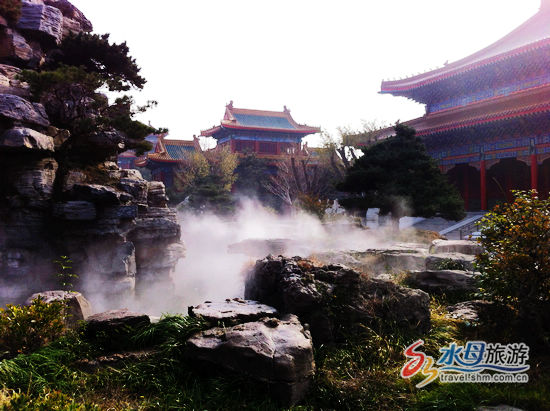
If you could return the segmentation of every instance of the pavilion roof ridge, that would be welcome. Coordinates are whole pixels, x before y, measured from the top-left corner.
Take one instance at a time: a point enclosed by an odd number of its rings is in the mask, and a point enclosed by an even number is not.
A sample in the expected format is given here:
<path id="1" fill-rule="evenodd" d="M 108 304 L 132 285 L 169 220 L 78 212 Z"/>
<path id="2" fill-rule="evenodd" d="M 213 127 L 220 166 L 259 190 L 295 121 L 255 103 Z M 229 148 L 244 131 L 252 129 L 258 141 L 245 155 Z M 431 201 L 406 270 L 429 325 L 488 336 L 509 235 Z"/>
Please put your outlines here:
<path id="1" fill-rule="evenodd" d="M 504 60 L 528 50 L 550 44 L 550 26 L 548 22 L 550 18 L 550 6 L 545 6 L 550 0 L 543 0 L 543 4 L 538 12 L 511 32 L 481 50 L 466 57 L 433 70 L 398 80 L 388 80 L 382 81 L 381 89 L 382 93 L 404 92 L 448 78 L 480 67 Z"/>

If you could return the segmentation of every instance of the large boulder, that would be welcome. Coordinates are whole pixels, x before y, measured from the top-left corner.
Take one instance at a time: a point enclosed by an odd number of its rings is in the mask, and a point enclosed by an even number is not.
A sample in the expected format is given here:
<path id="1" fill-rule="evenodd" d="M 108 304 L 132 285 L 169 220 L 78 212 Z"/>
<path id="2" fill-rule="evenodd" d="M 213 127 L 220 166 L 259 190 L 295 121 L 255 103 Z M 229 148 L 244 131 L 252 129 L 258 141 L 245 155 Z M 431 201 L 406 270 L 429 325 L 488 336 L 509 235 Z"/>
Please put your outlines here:
<path id="1" fill-rule="evenodd" d="M 222 302 L 206 302 L 193 307 L 189 307 L 188 311 L 190 316 L 195 317 L 200 317 L 206 321 L 213 324 L 222 323 L 225 325 L 232 325 L 259 320 L 264 317 L 275 317 L 279 315 L 275 308 L 253 301 L 235 298 L 233 299 L 228 299 Z"/>
<path id="2" fill-rule="evenodd" d="M 77 34 L 83 31 L 88 32 L 92 31 L 93 27 L 91 23 L 78 8 L 73 5 L 67 0 L 44 0 L 45 4 L 56 8 L 60 10 L 63 16 L 63 38 L 71 34 Z"/>
<path id="3" fill-rule="evenodd" d="M 460 270 L 425 270 L 423 271 L 411 271 L 406 274 L 406 281 L 413 286 L 428 292 L 435 292 L 440 293 L 462 291 L 468 292 L 476 290 L 476 274 Z"/>
<path id="4" fill-rule="evenodd" d="M 290 315 L 280 320 L 270 317 L 259 321 L 246 323 L 227 328 L 215 328 L 198 333 L 187 341 L 189 359 L 202 364 L 206 362 L 269 384 L 270 390 L 276 399 L 287 405 L 291 405 L 301 400 L 305 395 L 315 371 L 312 343 L 309 333 L 305 331 L 296 316 Z"/>
<path id="5" fill-rule="evenodd" d="M 18 95 L 22 97 L 27 97 L 30 95 L 28 83 L 23 83 L 17 78 L 21 71 L 19 68 L 9 65 L 4 64 L 0 64 L 0 94 L 11 94 Z M 6 51 L 1 45 L 2 41 L 2 34 L 0 34 L 0 50 Z M 0 52 L 0 59 L 2 56 L 2 52 Z"/>
<path id="6" fill-rule="evenodd" d="M 54 145 L 53 138 L 47 135 L 38 132 L 32 129 L 21 127 L 15 127 L 4 132 L 0 137 L 0 151 L 13 151 L 28 152 L 32 151 L 37 152 L 43 152 L 50 153 L 54 151 Z"/>
<path id="7" fill-rule="evenodd" d="M 267 258 L 256 262 L 245 283 L 245 298 L 258 301 L 275 308 L 282 314 L 292 313 L 298 315 L 302 322 L 309 323 L 314 343 L 319 344 L 341 340 L 361 329 L 363 325 L 374 326 L 394 325 L 408 329 L 414 329 L 425 333 L 430 327 L 429 295 L 423 291 L 402 287 L 390 282 L 370 278 L 344 266 L 332 265 L 317 267 L 310 261 L 299 257 L 289 258 L 268 256 Z"/>
<path id="8" fill-rule="evenodd" d="M 24 123 L 46 127 L 49 125 L 49 120 L 43 106 L 38 103 L 32 103 L 18 96 L 9 94 L 0 94 L 0 118 L 4 118 L 13 121 L 18 121 Z"/>
<path id="9" fill-rule="evenodd" d="M 58 290 L 46 291 L 34 294 L 26 300 L 26 304 L 30 305 L 34 299 L 41 298 L 45 303 L 50 303 L 56 301 L 60 301 L 66 304 L 66 308 L 64 314 L 66 324 L 71 328 L 76 328 L 81 321 L 85 320 L 92 315 L 92 307 L 90 303 L 81 293 Z"/>
<path id="10" fill-rule="evenodd" d="M 7 27 L 5 28 L 0 28 L 0 61 L 25 65 L 23 66 L 33 67 L 37 66 L 43 56 L 43 53 L 40 46 L 37 42 L 29 42 L 17 31 Z M 11 89 L 6 89 L 1 92 L 9 92 L 11 95 Z"/>
<path id="11" fill-rule="evenodd" d="M 147 183 L 147 192 L 148 206 L 158 208 L 163 208 L 167 206 L 166 192 L 164 183 L 156 181 L 152 181 Z"/>
<path id="12" fill-rule="evenodd" d="M 127 309 L 117 309 L 95 314 L 87 318 L 84 333 L 85 337 L 92 341 L 94 341 L 105 349 L 110 350 L 124 350 L 131 346 L 131 337 L 138 331 L 150 325 L 150 319 L 148 315 L 131 312 Z"/>
<path id="13" fill-rule="evenodd" d="M 57 44 L 61 42 L 63 31 L 63 16 L 61 11 L 57 8 L 42 4 L 34 4 L 27 1 L 22 1 L 21 16 L 17 24 L 17 28 L 30 34 L 41 40 Z"/>
<path id="14" fill-rule="evenodd" d="M 53 158 L 45 158 L 38 160 L 29 159 L 19 162 L 17 158 L 5 160 L 8 169 L 4 171 L 4 176 L 7 180 L 6 185 L 10 187 L 11 195 L 7 198 L 11 201 L 11 205 L 18 208 L 22 207 L 47 208 L 52 197 L 58 164 Z"/>
<path id="15" fill-rule="evenodd" d="M 463 240 L 434 240 L 430 248 L 430 253 L 434 254 L 449 253 L 456 253 L 470 255 L 476 255 L 480 254 L 484 251 L 482 246 L 475 241 Z"/>

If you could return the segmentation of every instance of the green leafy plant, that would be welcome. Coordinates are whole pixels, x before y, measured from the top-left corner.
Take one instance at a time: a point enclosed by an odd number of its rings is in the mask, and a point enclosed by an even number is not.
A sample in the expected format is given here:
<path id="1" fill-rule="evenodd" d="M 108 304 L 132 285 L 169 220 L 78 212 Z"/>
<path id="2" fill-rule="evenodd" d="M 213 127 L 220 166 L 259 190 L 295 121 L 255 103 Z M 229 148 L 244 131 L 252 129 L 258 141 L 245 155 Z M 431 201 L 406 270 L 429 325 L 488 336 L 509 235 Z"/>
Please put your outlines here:
<path id="1" fill-rule="evenodd" d="M 0 356 L 14 356 L 21 353 L 31 352 L 61 336 L 65 330 L 63 314 L 65 306 L 62 302 L 45 303 L 42 299 L 38 298 L 33 300 L 30 306 L 22 306 L 9 304 L 4 308 L 0 309 Z"/>
<path id="2" fill-rule="evenodd" d="M 66 291 L 72 291 L 73 286 L 72 281 L 78 278 L 78 275 L 71 272 L 72 270 L 72 260 L 67 256 L 61 256 L 58 260 L 54 260 L 54 262 L 58 267 L 58 271 L 56 274 L 59 284 L 62 289 Z"/>
<path id="3" fill-rule="evenodd" d="M 529 336 L 535 331 L 539 333 L 550 331 L 550 318 L 548 314 L 550 306 L 550 200 L 542 200 L 538 198 L 535 191 L 514 191 L 514 202 L 497 206 L 481 220 L 479 225 L 481 235 L 478 241 L 486 250 L 476 258 L 476 266 L 480 273 L 481 296 L 508 306 L 515 310 L 520 324 L 529 328 Z"/>
<path id="4" fill-rule="evenodd" d="M 38 397 L 32 397 L 26 393 L 14 392 L 10 395 L 9 400 L 2 404 L 0 404 L 0 409 L 7 411 L 11 411 L 54 410 L 86 411 L 97 410 L 101 409 L 97 405 L 89 403 L 78 403 L 67 395 L 59 391 L 46 391 Z"/>

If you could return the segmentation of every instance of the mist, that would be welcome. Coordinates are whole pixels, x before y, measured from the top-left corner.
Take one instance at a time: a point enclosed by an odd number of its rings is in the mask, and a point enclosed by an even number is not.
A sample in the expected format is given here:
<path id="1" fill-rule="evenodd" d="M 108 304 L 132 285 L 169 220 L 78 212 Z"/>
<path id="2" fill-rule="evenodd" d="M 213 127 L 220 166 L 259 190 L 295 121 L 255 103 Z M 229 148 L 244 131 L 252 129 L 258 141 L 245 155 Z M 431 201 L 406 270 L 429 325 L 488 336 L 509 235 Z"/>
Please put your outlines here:
<path id="1" fill-rule="evenodd" d="M 246 198 L 241 200 L 236 213 L 230 218 L 224 218 L 210 213 L 198 215 L 182 212 L 179 216 L 182 232 L 182 238 L 187 250 L 185 258 L 179 261 L 174 274 L 175 292 L 186 306 L 194 305 L 208 300 L 212 301 L 244 296 L 244 281 L 247 270 L 251 268 L 258 258 L 263 258 L 267 255 L 254 257 L 236 252 L 229 252 L 228 246 L 248 239 L 287 239 L 285 255 L 306 257 L 317 252 L 348 250 L 362 250 L 381 246 L 387 243 L 384 230 L 366 230 L 356 226 L 343 219 L 329 224 L 324 224 L 316 217 L 304 212 L 296 212 L 280 215 L 264 207 L 257 201 Z"/>

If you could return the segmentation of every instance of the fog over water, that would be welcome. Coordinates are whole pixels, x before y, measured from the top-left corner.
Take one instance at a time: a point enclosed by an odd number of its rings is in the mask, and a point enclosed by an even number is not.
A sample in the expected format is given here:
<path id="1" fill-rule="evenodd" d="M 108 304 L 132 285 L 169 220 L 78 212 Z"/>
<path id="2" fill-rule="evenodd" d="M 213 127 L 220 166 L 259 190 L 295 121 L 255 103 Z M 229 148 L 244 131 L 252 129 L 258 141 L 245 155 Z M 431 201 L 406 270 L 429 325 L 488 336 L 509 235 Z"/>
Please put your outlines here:
<path id="1" fill-rule="evenodd" d="M 363 250 L 382 245 L 386 242 L 380 232 L 361 229 L 350 224 L 337 224 L 323 225 L 318 218 L 303 212 L 283 215 L 278 215 L 250 199 L 243 199 L 234 218 L 227 219 L 211 214 L 196 215 L 182 212 L 179 216 L 182 229 L 182 238 L 186 247 L 186 257 L 178 263 L 174 279 L 176 293 L 182 298 L 186 305 L 194 305 L 207 300 L 222 300 L 226 298 L 242 297 L 244 293 L 244 277 L 257 258 L 237 253 L 228 253 L 228 246 L 248 239 L 292 239 L 284 255 L 291 256 L 299 255 L 305 257 L 312 253 L 333 250 Z"/>

